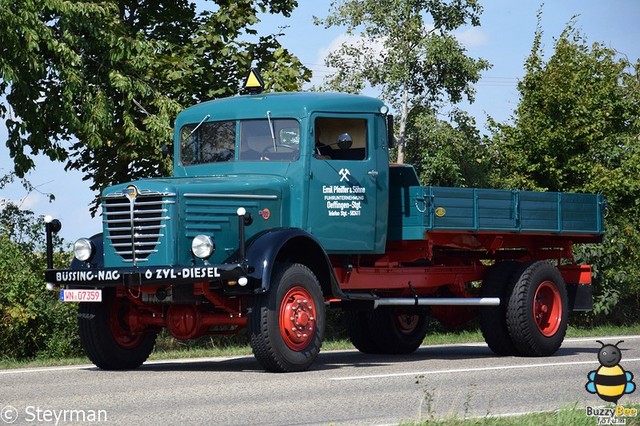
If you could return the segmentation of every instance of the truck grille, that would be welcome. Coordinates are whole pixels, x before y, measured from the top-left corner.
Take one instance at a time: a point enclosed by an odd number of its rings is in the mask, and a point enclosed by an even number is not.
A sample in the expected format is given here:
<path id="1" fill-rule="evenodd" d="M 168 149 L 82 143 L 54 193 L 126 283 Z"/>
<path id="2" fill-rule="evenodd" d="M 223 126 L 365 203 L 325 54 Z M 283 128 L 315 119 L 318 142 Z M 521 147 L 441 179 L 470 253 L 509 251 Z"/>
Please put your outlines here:
<path id="1" fill-rule="evenodd" d="M 157 247 L 165 234 L 166 222 L 171 218 L 167 213 L 167 205 L 176 202 L 166 197 L 174 197 L 176 194 L 164 194 L 153 191 L 139 191 L 131 186 L 126 190 L 105 196 L 102 204 L 103 212 L 103 223 L 107 233 L 106 238 L 117 253 L 122 257 L 123 261 L 135 265 L 139 262 L 147 261 L 148 256 L 158 251 Z"/>

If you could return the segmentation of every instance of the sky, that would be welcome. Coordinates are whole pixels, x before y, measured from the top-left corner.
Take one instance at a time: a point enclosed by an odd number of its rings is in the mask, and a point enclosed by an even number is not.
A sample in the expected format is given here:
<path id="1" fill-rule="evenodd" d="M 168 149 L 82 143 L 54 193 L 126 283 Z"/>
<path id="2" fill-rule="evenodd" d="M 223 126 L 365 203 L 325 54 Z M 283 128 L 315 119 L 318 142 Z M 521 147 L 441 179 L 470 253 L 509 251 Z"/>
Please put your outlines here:
<path id="1" fill-rule="evenodd" d="M 461 28 L 455 35 L 465 46 L 470 57 L 487 59 L 492 65 L 476 86 L 476 102 L 461 107 L 475 117 L 482 131 L 488 115 L 499 122 L 508 121 L 518 102 L 517 82 L 524 76 L 523 63 L 530 52 L 537 23 L 537 12 L 541 5 L 541 1 L 519 0 L 484 0 L 480 27 Z M 554 42 L 571 19 L 576 16 L 576 26 L 590 42 L 600 42 L 616 50 L 633 62 L 640 58 L 640 0 L 549 0 L 542 8 L 543 47 L 546 59 L 552 55 Z M 28 193 L 18 184 L 13 184 L 0 190 L 0 200 L 9 199 L 39 215 L 48 214 L 60 219 L 63 226 L 60 234 L 68 243 L 101 232 L 100 217 L 92 218 L 89 212 L 89 206 L 95 195 L 89 189 L 90 183 L 82 180 L 81 172 L 64 172 L 64 164 L 52 162 L 42 157 L 36 160 L 36 169 L 26 177 L 39 190 Z M 280 43 L 298 57 L 313 73 L 312 84 L 317 84 L 331 71 L 324 66 L 324 57 L 345 39 L 343 28 L 324 28 L 313 24 L 312 16 L 325 17 L 332 0 L 298 0 L 299 5 L 290 18 L 265 16 L 257 29 L 262 33 L 273 33 L 281 29 L 284 33 Z M 6 147 L 6 127 L 0 122 L 0 176 L 12 171 L 13 164 Z M 49 203 L 47 197 L 37 191 L 55 194 L 55 202 Z"/>

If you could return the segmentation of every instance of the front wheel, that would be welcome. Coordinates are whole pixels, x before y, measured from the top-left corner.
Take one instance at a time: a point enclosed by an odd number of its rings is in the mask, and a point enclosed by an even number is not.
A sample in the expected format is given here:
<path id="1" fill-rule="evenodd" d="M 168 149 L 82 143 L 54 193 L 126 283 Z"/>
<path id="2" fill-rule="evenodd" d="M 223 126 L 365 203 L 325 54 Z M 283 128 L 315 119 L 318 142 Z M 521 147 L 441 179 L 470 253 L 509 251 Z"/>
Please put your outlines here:
<path id="1" fill-rule="evenodd" d="M 99 303 L 87 302 L 80 303 L 78 317 L 80 340 L 84 350 L 89 359 L 99 368 L 107 370 L 124 370 L 137 368 L 146 361 L 154 348 L 157 332 L 132 333 L 126 320 L 130 310 L 136 308 L 125 298 L 117 298 L 114 292 L 105 290 L 103 294 L 103 301 Z"/>
<path id="2" fill-rule="evenodd" d="M 558 269 L 546 261 L 538 261 L 529 265 L 514 282 L 506 312 L 506 321 L 511 339 L 518 353 L 525 356 L 549 356 L 556 352 L 562 343 L 566 332 L 568 319 L 568 307 L 566 285 Z"/>
<path id="3" fill-rule="evenodd" d="M 315 360 L 320 350 L 325 329 L 325 311 L 324 300 L 318 280 L 311 270 L 302 264 L 281 264 L 276 268 L 272 277 L 270 290 L 254 300 L 252 312 L 249 323 L 250 341 L 254 355 L 264 369 L 274 372 L 290 372 L 306 370 Z"/>

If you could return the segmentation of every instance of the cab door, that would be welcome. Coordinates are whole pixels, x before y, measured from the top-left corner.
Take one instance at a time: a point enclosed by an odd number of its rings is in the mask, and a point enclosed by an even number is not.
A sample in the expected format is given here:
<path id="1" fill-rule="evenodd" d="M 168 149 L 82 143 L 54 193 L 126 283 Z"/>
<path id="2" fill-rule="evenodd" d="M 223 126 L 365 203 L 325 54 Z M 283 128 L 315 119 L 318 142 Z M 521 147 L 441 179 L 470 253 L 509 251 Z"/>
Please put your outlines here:
<path id="1" fill-rule="evenodd" d="M 321 243 L 328 253 L 362 253 L 373 252 L 376 248 L 376 233 L 378 214 L 378 178 L 380 174 L 376 162 L 375 136 L 376 132 L 373 117 L 364 115 L 328 115 L 316 114 L 311 117 L 313 145 L 313 154 L 310 159 L 310 169 L 307 217 L 307 228 Z"/>

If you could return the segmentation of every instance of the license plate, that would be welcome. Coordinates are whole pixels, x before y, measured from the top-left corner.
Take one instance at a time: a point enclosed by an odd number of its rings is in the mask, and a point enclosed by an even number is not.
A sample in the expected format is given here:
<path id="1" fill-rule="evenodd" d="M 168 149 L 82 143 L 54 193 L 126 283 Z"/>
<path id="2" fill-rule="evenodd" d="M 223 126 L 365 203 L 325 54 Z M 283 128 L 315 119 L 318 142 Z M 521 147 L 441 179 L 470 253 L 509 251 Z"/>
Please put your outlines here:
<path id="1" fill-rule="evenodd" d="M 60 300 L 63 302 L 102 302 L 102 290 L 98 289 L 63 289 L 60 293 Z"/>

